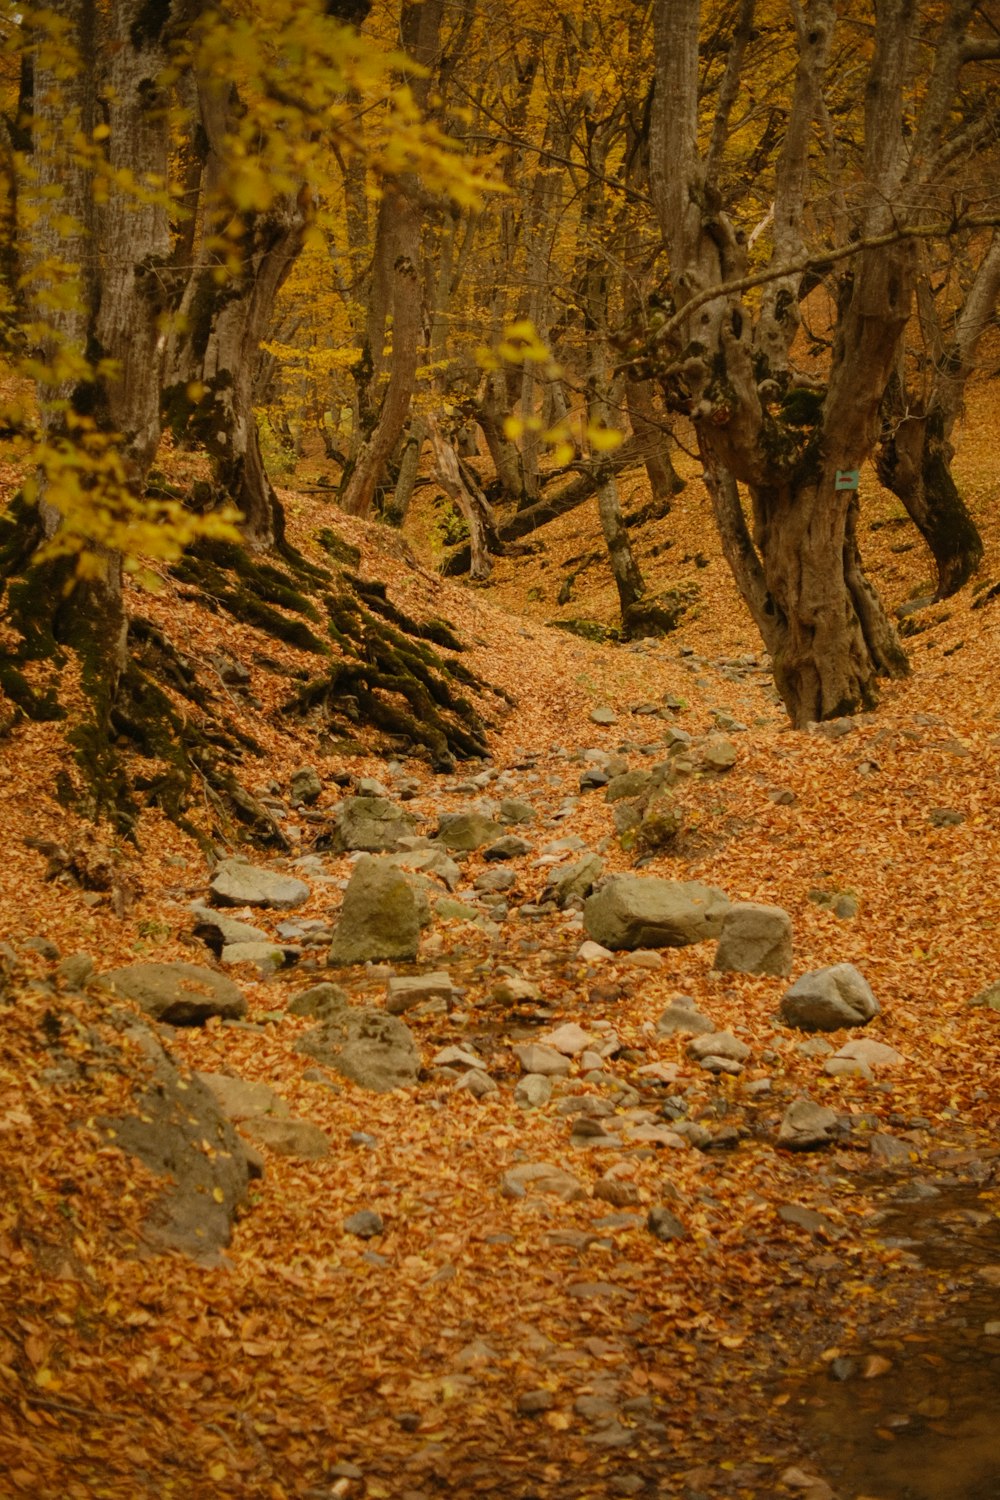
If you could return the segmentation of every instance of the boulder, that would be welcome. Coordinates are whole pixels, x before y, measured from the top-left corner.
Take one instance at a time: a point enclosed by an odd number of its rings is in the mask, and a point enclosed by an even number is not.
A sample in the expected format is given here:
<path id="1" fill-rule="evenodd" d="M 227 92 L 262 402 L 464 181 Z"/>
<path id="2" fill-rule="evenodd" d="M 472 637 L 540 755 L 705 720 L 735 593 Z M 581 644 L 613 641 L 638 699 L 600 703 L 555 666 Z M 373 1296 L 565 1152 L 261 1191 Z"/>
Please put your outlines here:
<path id="1" fill-rule="evenodd" d="M 362 795 L 344 798 L 334 811 L 331 847 L 340 851 L 356 851 L 376 853 L 399 849 L 401 840 L 413 834 L 418 820 L 397 804 L 382 796 Z"/>
<path id="2" fill-rule="evenodd" d="M 583 907 L 585 929 L 592 940 L 611 950 L 684 946 L 720 935 L 724 915 L 730 903 L 721 889 L 696 882 L 679 882 L 651 876 L 619 875 L 608 880 L 601 890 L 587 900 Z"/>
<path id="3" fill-rule="evenodd" d="M 383 960 L 406 960 L 416 957 L 419 942 L 420 920 L 417 897 L 403 872 L 387 861 L 365 856 L 356 865 L 349 882 L 329 952 L 329 964 L 336 966 Z"/>
<path id="4" fill-rule="evenodd" d="M 196 1076 L 184 1077 L 150 1029 L 140 1023 L 127 1026 L 124 1033 L 140 1045 L 150 1070 L 134 1099 L 135 1113 L 97 1122 L 109 1143 L 136 1157 L 164 1183 L 144 1227 L 154 1248 L 178 1250 L 198 1258 L 212 1257 L 230 1241 L 232 1224 L 238 1209 L 246 1202 L 249 1171 L 246 1152 L 231 1123 L 225 1117 L 209 1088 Z"/>
<path id="5" fill-rule="evenodd" d="M 836 965 L 803 974 L 784 994 L 780 1008 L 782 1018 L 790 1025 L 804 1031 L 834 1031 L 842 1028 L 867 1024 L 881 1009 L 866 979 L 849 962 Z"/>
<path id="6" fill-rule="evenodd" d="M 224 946 L 244 942 L 270 942 L 270 935 L 262 929 L 199 903 L 193 903 L 191 909 L 195 918 L 194 932 L 218 957 Z"/>
<path id="7" fill-rule="evenodd" d="M 139 963 L 112 970 L 97 979 L 101 986 L 135 1002 L 152 1019 L 175 1025 L 198 1025 L 213 1017 L 236 1019 L 245 1015 L 247 1006 L 242 993 L 233 981 L 204 966 L 179 962 L 163 963 Z"/>
<path id="8" fill-rule="evenodd" d="M 441 815 L 436 838 L 447 848 L 460 852 L 471 852 L 491 843 L 497 837 L 498 824 L 477 810 Z"/>
<path id="9" fill-rule="evenodd" d="M 723 918 L 721 935 L 713 963 L 713 969 L 723 972 L 774 975 L 790 974 L 792 963 L 792 922 L 787 912 L 777 906 L 745 902 L 731 904 Z"/>
<path id="10" fill-rule="evenodd" d="M 364 1088 L 378 1093 L 415 1084 L 420 1066 L 420 1057 L 412 1033 L 402 1021 L 381 1011 L 362 1007 L 346 1007 L 326 1018 L 322 1024 L 306 1033 L 297 1044 L 297 1050 L 313 1057 Z"/>
<path id="11" fill-rule="evenodd" d="M 217 865 L 210 882 L 210 898 L 213 905 L 220 907 L 252 906 L 282 910 L 293 909 L 308 900 L 311 890 L 302 880 L 261 867 L 255 866 L 238 859 L 228 859 Z"/>

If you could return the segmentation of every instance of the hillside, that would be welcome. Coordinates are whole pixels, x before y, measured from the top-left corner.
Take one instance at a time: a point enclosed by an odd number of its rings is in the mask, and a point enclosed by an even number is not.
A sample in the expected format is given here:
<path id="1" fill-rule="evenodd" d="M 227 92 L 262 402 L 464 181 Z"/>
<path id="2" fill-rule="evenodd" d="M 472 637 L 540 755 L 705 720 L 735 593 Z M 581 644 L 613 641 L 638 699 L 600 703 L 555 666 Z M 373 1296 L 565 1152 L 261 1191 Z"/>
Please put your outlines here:
<path id="1" fill-rule="evenodd" d="M 283 496 L 292 540 L 313 563 L 330 559 L 315 537 L 331 527 L 410 618 L 448 620 L 467 649 L 458 658 L 479 680 L 490 755 L 443 772 L 322 714 L 283 709 L 315 658 L 225 613 L 173 578 L 136 601 L 250 741 L 238 777 L 281 830 L 263 853 L 205 791 L 183 830 L 160 809 L 140 814 L 133 843 L 63 806 L 71 723 L 12 722 L 0 702 L 0 809 L 6 1018 L 0 1042 L 0 1497 L 122 1497 L 394 1497 L 483 1494 L 518 1500 L 615 1496 L 863 1496 L 848 1455 L 820 1441 L 811 1409 L 827 1400 L 824 1363 L 888 1391 L 858 1442 L 905 1446 L 886 1418 L 936 1321 L 1000 1282 L 994 1176 L 998 1009 L 968 1002 L 1000 979 L 1000 713 L 996 695 L 1000 553 L 990 384 L 962 436 L 957 470 L 987 546 L 981 577 L 954 600 L 910 614 L 912 677 L 886 687 L 879 712 L 805 734 L 788 730 L 756 638 L 722 561 L 694 470 L 669 516 L 638 529 L 640 558 L 654 587 L 686 589 L 692 605 L 673 635 L 626 645 L 583 639 L 551 625 L 570 618 L 613 624 L 615 602 L 603 559 L 586 563 L 562 606 L 559 585 L 599 546 L 589 506 L 545 529 L 542 551 L 499 562 L 489 587 L 438 577 L 429 486 L 406 539 L 336 513 L 317 485 L 323 466 L 305 461 Z M 127 1112 L 138 1057 L 106 992 L 72 956 L 89 955 L 97 976 L 136 962 L 219 964 L 190 910 L 207 896 L 215 849 L 306 881 L 309 896 L 291 912 L 236 910 L 295 958 L 226 965 L 247 1004 L 244 1017 L 156 1029 L 181 1068 L 267 1086 L 285 1103 L 269 1113 L 313 1125 L 324 1139 L 244 1125 L 261 1159 L 228 1248 L 199 1260 L 148 1244 L 148 1219 L 162 1185 L 100 1127 Z M 367 777 L 432 836 L 442 816 L 526 803 L 530 813 L 495 830 L 525 846 L 487 860 L 484 842 L 458 860 L 453 889 L 432 874 L 417 960 L 328 967 L 326 952 L 355 859 L 333 837 L 337 809 Z M 794 939 L 789 976 L 718 971 L 714 941 L 588 957 L 580 912 L 544 898 L 550 880 L 591 850 L 604 870 L 697 882 L 788 912 Z M 402 1089 L 373 1093 L 296 1047 L 318 1018 L 288 1004 L 320 981 L 342 985 L 350 1005 L 384 1010 L 389 979 L 446 972 L 450 984 L 404 1013 L 419 1053 L 419 1074 Z M 807 1036 L 778 1016 L 784 990 L 803 973 L 847 962 L 862 972 L 881 1008 L 867 1026 Z M 861 538 L 873 578 L 893 608 L 920 596 L 931 572 L 916 535 L 866 473 Z M 606 782 L 672 762 L 668 793 L 677 836 L 623 848 Z M 881 1219 L 922 1192 L 961 1195 L 960 1262 L 947 1276 Z M 747 1049 L 732 1071 L 708 1071 L 660 1018 L 678 995 Z M 804 1096 L 836 1116 L 818 1150 L 789 1149 L 778 1137 L 789 1107 Z M 515 1051 L 572 1023 L 588 1038 L 552 1076 L 533 1072 Z M 828 1068 L 834 1051 L 863 1039 L 894 1049 L 862 1067 Z M 293 796 L 291 774 L 308 765 L 319 775 L 314 801 Z M 963 1500 L 999 1477 L 987 1469 L 964 1477 Z M 911 1493 L 897 1477 L 876 1492 L 882 1500 Z M 123 742 L 133 773 L 151 769 Z M 644 501 L 636 476 L 625 508 Z"/>

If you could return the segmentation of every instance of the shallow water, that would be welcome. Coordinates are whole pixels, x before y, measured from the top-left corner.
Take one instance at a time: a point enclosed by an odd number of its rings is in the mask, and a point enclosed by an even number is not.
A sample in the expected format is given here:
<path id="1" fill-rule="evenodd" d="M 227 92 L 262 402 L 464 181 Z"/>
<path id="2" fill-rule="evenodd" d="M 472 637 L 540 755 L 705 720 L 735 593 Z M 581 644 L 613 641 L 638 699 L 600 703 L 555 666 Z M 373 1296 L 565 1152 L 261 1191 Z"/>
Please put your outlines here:
<path id="1" fill-rule="evenodd" d="M 906 1328 L 871 1348 L 851 1351 L 851 1361 L 836 1368 L 843 1380 L 820 1374 L 798 1392 L 804 1436 L 816 1454 L 816 1466 L 843 1500 L 1000 1500 L 1000 1226 L 995 1195 L 964 1187 L 942 1186 L 937 1196 L 916 1202 L 896 1202 L 879 1230 L 879 1239 L 900 1245 L 941 1276 L 943 1318 L 920 1328 Z M 876 1379 L 863 1379 L 866 1358 L 872 1354 L 891 1360 L 891 1369 Z M 987 1324 L 996 1324 L 996 1333 L 984 1331 Z"/>

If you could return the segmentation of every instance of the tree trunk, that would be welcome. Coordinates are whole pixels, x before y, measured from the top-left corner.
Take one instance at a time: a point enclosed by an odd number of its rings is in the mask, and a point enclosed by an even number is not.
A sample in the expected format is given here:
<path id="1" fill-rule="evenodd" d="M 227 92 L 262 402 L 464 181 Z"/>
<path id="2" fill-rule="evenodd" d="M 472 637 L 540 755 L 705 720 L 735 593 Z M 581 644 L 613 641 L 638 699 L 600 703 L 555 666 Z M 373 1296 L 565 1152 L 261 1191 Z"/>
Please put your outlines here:
<path id="1" fill-rule="evenodd" d="M 496 533 L 496 524 L 492 509 L 480 490 L 469 482 L 468 472 L 463 468 L 453 447 L 442 435 L 436 423 L 432 418 L 427 425 L 435 457 L 435 472 L 442 487 L 460 510 L 469 532 L 471 561 L 469 570 L 471 578 L 477 581 L 487 581 L 492 570 L 490 552 L 499 550 Z"/>
<path id="2" fill-rule="evenodd" d="M 426 424 L 420 417 L 413 417 L 404 441 L 395 488 L 391 500 L 384 508 L 383 517 L 387 524 L 400 528 L 404 522 L 418 473 L 420 458 L 428 433 Z"/>

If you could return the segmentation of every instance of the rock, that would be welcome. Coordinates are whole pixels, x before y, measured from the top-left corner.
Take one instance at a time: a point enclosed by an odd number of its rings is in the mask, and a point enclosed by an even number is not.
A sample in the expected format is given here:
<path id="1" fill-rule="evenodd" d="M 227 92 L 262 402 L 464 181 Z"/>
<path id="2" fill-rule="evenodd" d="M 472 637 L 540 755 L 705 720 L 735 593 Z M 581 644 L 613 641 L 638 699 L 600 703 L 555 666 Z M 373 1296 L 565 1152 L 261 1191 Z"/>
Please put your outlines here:
<path id="1" fill-rule="evenodd" d="M 617 875 L 608 880 L 600 891 L 584 903 L 584 926 L 590 938 L 612 950 L 685 946 L 720 934 L 724 915 L 730 903 L 720 889 L 695 882 L 679 882 L 643 875 Z"/>
<path id="2" fill-rule="evenodd" d="M 384 1222 L 381 1215 L 375 1211 L 366 1209 L 355 1212 L 343 1221 L 343 1228 L 345 1232 L 361 1239 L 368 1239 L 380 1236 L 384 1231 Z"/>
<path id="3" fill-rule="evenodd" d="M 697 1010 L 695 1003 L 691 998 L 684 996 L 676 996 L 659 1018 L 655 1027 L 658 1035 L 686 1034 L 695 1035 L 713 1033 L 715 1029 L 714 1024 L 709 1018 Z"/>
<path id="4" fill-rule="evenodd" d="M 334 966 L 354 964 L 369 961 L 411 959 L 416 957 L 419 941 L 420 925 L 417 897 L 403 873 L 390 862 L 367 856 L 358 861 L 351 876 L 329 952 L 329 963 Z"/>
<path id="5" fill-rule="evenodd" d="M 687 1237 L 687 1231 L 681 1220 L 670 1210 L 663 1206 L 655 1206 L 649 1210 L 647 1217 L 647 1226 L 652 1234 L 658 1239 L 664 1242 Z"/>
<path id="6" fill-rule="evenodd" d="M 553 1409 L 555 1405 L 555 1396 L 552 1391 L 545 1389 L 540 1389 L 522 1393 L 518 1398 L 517 1405 L 517 1410 L 520 1415 L 529 1416 L 540 1414 Z"/>
<path id="7" fill-rule="evenodd" d="M 653 775 L 646 771 L 637 770 L 625 772 L 609 780 L 605 794 L 605 799 L 608 803 L 639 798 L 649 791 L 653 784 Z"/>
<path id="8" fill-rule="evenodd" d="M 219 907 L 234 907 L 251 906 L 282 910 L 294 909 L 309 899 L 310 889 L 303 881 L 265 868 L 254 866 L 237 859 L 227 859 L 218 865 L 211 878 L 209 890 L 212 903 Z"/>
<path id="9" fill-rule="evenodd" d="M 869 1038 L 861 1038 L 847 1043 L 834 1054 L 835 1058 L 857 1059 L 862 1061 L 870 1067 L 893 1067 L 903 1063 L 904 1058 L 897 1050 L 888 1045 Z"/>
<path id="10" fill-rule="evenodd" d="M 289 779 L 290 795 L 293 802 L 311 805 L 317 802 L 322 792 L 322 781 L 315 767 L 304 764 L 293 771 Z"/>
<path id="11" fill-rule="evenodd" d="M 514 1005 L 538 1001 L 541 997 L 541 993 L 537 985 L 521 977 L 515 976 L 507 976 L 494 985 L 490 995 L 493 1000 L 504 1005 Z"/>
<path id="12" fill-rule="evenodd" d="M 477 876 L 474 882 L 474 889 L 487 895 L 498 894 L 512 890 L 517 884 L 518 878 L 514 871 L 504 868 L 486 870 Z"/>
<path id="13" fill-rule="evenodd" d="M 324 1132 L 312 1122 L 295 1118 L 280 1118 L 273 1115 L 256 1115 L 243 1120 L 241 1129 L 256 1142 L 262 1144 L 277 1154 L 301 1160 L 319 1160 L 330 1154 L 329 1142 Z"/>
<path id="14" fill-rule="evenodd" d="M 393 1015 L 400 1015 L 420 1003 L 436 999 L 443 999 L 450 1010 L 457 997 L 457 992 L 449 974 L 445 971 L 437 971 L 421 975 L 390 978 L 387 984 L 386 1010 Z"/>
<path id="15" fill-rule="evenodd" d="M 323 1018 L 330 1014 L 341 1010 L 349 1005 L 349 998 L 345 990 L 333 983 L 320 983 L 301 992 L 292 998 L 287 1007 L 289 1013 L 300 1016 Z"/>
<path id="16" fill-rule="evenodd" d="M 816 1104 L 807 1098 L 802 1097 L 794 1101 L 785 1112 L 779 1128 L 778 1144 L 792 1150 L 807 1150 L 821 1148 L 830 1144 L 837 1126 L 837 1116 L 833 1110 Z"/>
<path id="17" fill-rule="evenodd" d="M 810 1233 L 832 1238 L 839 1238 L 843 1232 L 830 1218 L 823 1214 L 800 1205 L 788 1204 L 779 1206 L 777 1215 L 782 1221 L 803 1229 Z"/>
<path id="18" fill-rule="evenodd" d="M 542 1044 L 570 1057 L 575 1056 L 589 1048 L 597 1045 L 594 1037 L 575 1022 L 567 1022 L 552 1032 L 542 1035 L 539 1039 Z"/>
<path id="19" fill-rule="evenodd" d="M 300 949 L 267 940 L 265 941 L 245 941 L 227 944 L 223 947 L 220 957 L 221 964 L 232 966 L 250 962 L 265 974 L 273 973 L 278 969 L 295 962 L 300 955 Z"/>
<path id="20" fill-rule="evenodd" d="M 570 1072 L 570 1061 L 555 1049 L 535 1043 L 529 1043 L 515 1046 L 513 1051 L 525 1074 L 540 1074 L 548 1076 L 564 1076 Z"/>
<path id="21" fill-rule="evenodd" d="M 661 955 L 654 950 L 638 949 L 625 954 L 621 961 L 624 966 L 650 970 L 658 970 L 664 968 L 664 961 Z"/>
<path id="22" fill-rule="evenodd" d="M 877 1161 L 886 1166 L 909 1165 L 914 1155 L 912 1147 L 906 1142 L 883 1132 L 874 1132 L 870 1138 L 870 1155 Z"/>
<path id="23" fill-rule="evenodd" d="M 931 808 L 928 814 L 929 820 L 934 827 L 941 827 L 958 826 L 965 822 L 966 814 L 958 810 L 945 807 Z"/>
<path id="24" fill-rule="evenodd" d="M 193 903 L 191 909 L 195 917 L 194 931 L 218 957 L 225 945 L 246 942 L 271 942 L 269 934 L 262 929 L 199 903 Z"/>
<path id="25" fill-rule="evenodd" d="M 792 923 L 789 914 L 778 906 L 744 902 L 730 904 L 724 915 L 720 939 L 713 962 L 713 968 L 721 972 L 735 972 L 752 974 L 783 975 L 790 973 L 792 965 Z"/>
<path id="26" fill-rule="evenodd" d="M 235 1124 L 253 1116 L 273 1115 L 286 1118 L 289 1112 L 287 1103 L 272 1089 L 265 1084 L 217 1073 L 196 1073 L 194 1077 L 209 1090 L 222 1113 Z"/>
<path id="27" fill-rule="evenodd" d="M 580 1182 L 573 1175 L 550 1163 L 524 1163 L 513 1168 L 504 1175 L 502 1188 L 505 1196 L 519 1198 L 529 1193 L 555 1196 L 566 1202 L 580 1201 L 586 1197 L 586 1192 Z"/>
<path id="28" fill-rule="evenodd" d="M 795 805 L 797 800 L 795 792 L 789 788 L 775 788 L 768 791 L 767 796 L 775 805 L 782 806 L 788 806 Z"/>
<path id="29" fill-rule="evenodd" d="M 235 1213 L 246 1202 L 249 1171 L 247 1155 L 231 1123 L 224 1116 L 210 1090 L 196 1076 L 184 1078 L 152 1032 L 139 1022 L 127 1026 L 124 1034 L 138 1042 L 153 1071 L 134 1101 L 136 1114 L 97 1122 L 111 1144 L 139 1158 L 156 1176 L 165 1179 L 163 1189 L 154 1204 L 144 1230 L 155 1248 L 178 1250 L 198 1258 L 210 1257 L 229 1242 Z"/>
<path id="30" fill-rule="evenodd" d="M 449 891 L 455 891 L 461 880 L 461 871 L 457 863 L 449 857 L 442 848 L 432 846 L 428 848 L 406 849 L 389 855 L 387 860 L 405 870 L 420 874 L 434 876 L 441 880 Z"/>
<path id="31" fill-rule="evenodd" d="M 83 990 L 95 973 L 94 959 L 87 953 L 75 953 L 62 958 L 56 969 L 57 976 L 69 990 Z"/>
<path id="32" fill-rule="evenodd" d="M 577 951 L 577 957 L 588 964 L 613 959 L 615 955 L 610 950 L 599 943 L 591 940 L 587 940 L 582 943 Z"/>
<path id="33" fill-rule="evenodd" d="M 675 843 L 684 825 L 684 811 L 665 794 L 653 799 L 644 810 L 638 825 L 628 832 L 622 842 L 624 847 L 634 847 L 637 853 L 650 853 L 669 848 Z"/>
<path id="34" fill-rule="evenodd" d="M 552 1097 L 553 1087 L 551 1077 L 536 1073 L 527 1073 L 517 1084 L 514 1091 L 514 1101 L 519 1108 L 527 1110 L 542 1107 L 548 1103 Z"/>
<path id="35" fill-rule="evenodd" d="M 460 1068 L 464 1070 L 473 1069 L 485 1070 L 486 1064 L 475 1052 L 457 1045 L 450 1045 L 439 1050 L 431 1060 L 431 1066 L 442 1068 Z"/>
<path id="36" fill-rule="evenodd" d="M 412 834 L 419 821 L 394 802 L 382 796 L 361 796 L 345 797 L 338 805 L 334 813 L 331 846 L 338 851 L 358 851 L 373 853 L 397 850 L 402 839 Z"/>
<path id="37" fill-rule="evenodd" d="M 695 1036 L 688 1044 L 687 1049 L 689 1054 L 700 1060 L 710 1057 L 726 1058 L 742 1063 L 750 1056 L 751 1048 L 728 1031 Z"/>
<path id="38" fill-rule="evenodd" d="M 383 1012 L 363 1007 L 347 1007 L 325 1019 L 322 1024 L 306 1033 L 298 1042 L 296 1049 L 315 1058 L 361 1086 L 377 1093 L 415 1084 L 421 1060 L 412 1033 L 402 1021 Z"/>
<path id="39" fill-rule="evenodd" d="M 502 825 L 517 824 L 527 824 L 535 822 L 537 818 L 537 813 L 531 805 L 519 799 L 505 798 L 500 801 L 498 817 Z"/>
<path id="40" fill-rule="evenodd" d="M 603 706 L 594 708 L 589 715 L 590 722 L 600 725 L 611 725 L 617 722 L 617 715 L 614 710 L 609 707 Z"/>
<path id="41" fill-rule="evenodd" d="M 857 969 L 849 963 L 840 964 L 805 973 L 785 993 L 781 1002 L 781 1016 L 790 1025 L 804 1031 L 831 1031 L 846 1027 L 864 1025 L 880 1012 L 880 1007 L 868 983 Z"/>
<path id="42" fill-rule="evenodd" d="M 472 852 L 492 842 L 497 837 L 498 825 L 491 819 L 476 811 L 445 814 L 440 817 L 436 838 L 444 847 L 460 852 Z"/>
<path id="43" fill-rule="evenodd" d="M 541 901 L 554 901 L 561 910 L 581 907 L 603 872 L 603 862 L 597 854 L 588 852 L 582 858 L 551 874 L 542 894 Z"/>
<path id="44" fill-rule="evenodd" d="M 470 1093 L 476 1098 L 483 1098 L 490 1094 L 498 1092 L 498 1085 L 488 1074 L 477 1067 L 467 1071 L 458 1078 L 455 1085 L 456 1089 L 464 1089 Z"/>
<path id="45" fill-rule="evenodd" d="M 531 845 L 523 839 L 515 835 L 505 835 L 491 843 L 483 850 L 483 858 L 488 861 L 495 862 L 504 861 L 521 857 L 531 851 Z"/>
<path id="46" fill-rule="evenodd" d="M 630 1208 L 639 1206 L 641 1199 L 639 1188 L 635 1183 L 607 1174 L 594 1184 L 592 1192 L 594 1198 L 606 1202 L 617 1208 Z"/>
<path id="47" fill-rule="evenodd" d="M 701 747 L 701 759 L 703 764 L 710 769 L 719 772 L 729 771 L 736 763 L 738 756 L 737 748 L 727 738 L 720 736 L 713 736 L 706 740 Z"/>
<path id="48" fill-rule="evenodd" d="M 139 963 L 110 971 L 98 978 L 99 985 L 135 1002 L 151 1018 L 174 1025 L 198 1025 L 213 1017 L 236 1019 L 245 1015 L 247 1007 L 242 993 L 231 980 L 201 965 L 174 962 L 170 963 Z"/>
<path id="49" fill-rule="evenodd" d="M 987 986 L 967 1002 L 969 1007 L 984 1007 L 1000 1012 L 1000 979 Z"/>
<path id="50" fill-rule="evenodd" d="M 834 1077 L 849 1076 L 859 1077 L 869 1080 L 873 1079 L 874 1075 L 867 1063 L 861 1059 L 835 1056 L 828 1059 L 824 1064 L 823 1070 L 826 1075 Z"/>

